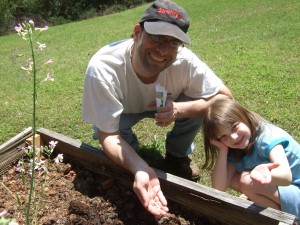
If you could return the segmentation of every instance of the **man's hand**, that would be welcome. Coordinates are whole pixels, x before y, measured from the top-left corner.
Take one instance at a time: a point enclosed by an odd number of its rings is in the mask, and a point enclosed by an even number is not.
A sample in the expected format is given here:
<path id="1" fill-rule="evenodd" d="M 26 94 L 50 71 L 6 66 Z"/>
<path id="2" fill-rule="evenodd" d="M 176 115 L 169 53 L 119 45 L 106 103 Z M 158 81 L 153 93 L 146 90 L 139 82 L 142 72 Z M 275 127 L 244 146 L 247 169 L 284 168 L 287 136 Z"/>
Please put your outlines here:
<path id="1" fill-rule="evenodd" d="M 171 124 L 171 123 L 175 121 L 176 117 L 176 113 L 177 111 L 175 105 L 177 103 L 170 101 L 172 100 L 167 100 L 166 105 L 163 107 L 159 107 L 157 110 L 159 111 L 155 114 L 156 124 L 156 125 L 161 126 L 167 126 Z"/>
<path id="2" fill-rule="evenodd" d="M 148 170 L 148 173 L 144 171 L 139 171 L 135 174 L 135 178 L 133 186 L 134 191 L 138 197 L 143 206 L 151 213 L 156 216 L 162 216 L 166 214 L 169 210 L 167 206 L 167 201 L 163 194 L 161 190 L 159 181 L 153 169 L 151 167 L 149 172 Z"/>

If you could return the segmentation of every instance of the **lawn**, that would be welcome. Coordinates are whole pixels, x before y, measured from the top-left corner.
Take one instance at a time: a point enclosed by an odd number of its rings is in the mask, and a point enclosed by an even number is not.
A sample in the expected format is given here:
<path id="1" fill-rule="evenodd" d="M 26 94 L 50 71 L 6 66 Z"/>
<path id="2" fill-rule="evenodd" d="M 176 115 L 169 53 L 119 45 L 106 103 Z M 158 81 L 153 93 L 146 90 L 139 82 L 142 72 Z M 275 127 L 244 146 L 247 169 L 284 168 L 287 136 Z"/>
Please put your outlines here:
<path id="1" fill-rule="evenodd" d="M 299 121 L 300 103 L 300 51 L 299 47 L 300 39 L 300 0 L 251 0 L 247 1 L 227 0 L 210 0 L 192 1 L 176 0 L 178 4 L 185 8 L 191 18 L 191 23 L 189 34 L 192 40 L 192 45 L 188 47 L 193 50 L 203 61 L 207 63 L 232 91 L 236 99 L 242 104 L 248 108 L 255 111 L 292 134 L 300 142 L 300 125 Z M 42 34 L 39 41 L 47 44 L 45 51 L 39 56 L 41 60 L 50 58 L 55 60 L 51 71 L 56 79 L 52 82 L 40 83 L 38 93 L 38 114 L 37 125 L 85 142 L 92 145 L 97 146 L 98 142 L 91 140 L 92 126 L 81 120 L 81 107 L 84 75 L 87 64 L 92 55 L 101 47 L 109 43 L 122 39 L 129 38 L 146 5 L 120 13 L 52 27 Z M 0 87 L 0 145 L 24 129 L 32 125 L 32 83 L 19 68 L 26 63 L 26 54 L 21 60 L 15 56 L 26 50 L 25 42 L 15 33 L 7 36 L 0 37 L 0 74 L 1 78 Z M 156 126 L 152 120 L 146 120 L 134 127 L 142 146 L 140 154 L 152 159 L 153 166 L 164 153 L 164 141 L 165 133 L 170 127 L 162 129 Z M 195 141 L 196 147 L 194 157 L 201 166 L 203 156 L 201 132 Z M 209 186 L 208 172 L 204 171 L 201 183 Z M 147 150 L 152 148 L 159 149 L 156 153 Z M 42 77 L 45 75 L 39 72 L 38 76 Z"/>

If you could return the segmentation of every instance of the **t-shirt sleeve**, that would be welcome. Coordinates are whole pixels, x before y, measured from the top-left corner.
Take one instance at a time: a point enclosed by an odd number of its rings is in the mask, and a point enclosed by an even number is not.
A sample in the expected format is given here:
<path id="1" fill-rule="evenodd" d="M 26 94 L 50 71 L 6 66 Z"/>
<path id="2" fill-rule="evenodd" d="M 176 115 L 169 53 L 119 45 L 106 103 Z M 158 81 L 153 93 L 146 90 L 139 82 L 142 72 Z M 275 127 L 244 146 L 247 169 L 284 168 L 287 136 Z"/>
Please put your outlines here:
<path id="1" fill-rule="evenodd" d="M 97 66 L 91 61 L 87 69 L 84 84 L 83 98 L 82 113 L 83 119 L 88 122 L 93 123 L 96 127 L 102 131 L 109 133 L 115 132 L 119 130 L 119 124 L 120 116 L 123 110 L 123 106 L 120 101 L 120 92 L 117 87 L 116 82 L 118 82 L 114 73 L 108 66 L 101 62 L 97 61 Z"/>
<path id="2" fill-rule="evenodd" d="M 280 128 L 274 126 L 270 124 L 264 126 L 264 130 L 262 134 L 260 136 L 257 142 L 257 148 L 261 149 L 260 153 L 264 155 L 261 156 L 269 157 L 270 152 L 275 146 L 280 144 L 285 148 L 288 146 L 289 142 L 285 135 L 285 132 Z"/>
<path id="3" fill-rule="evenodd" d="M 221 79 L 203 62 L 195 55 L 192 52 L 191 54 L 189 72 L 189 79 L 188 83 L 187 88 L 185 91 L 185 95 L 195 98 L 207 98 L 217 94 L 221 87 L 224 85 Z"/>

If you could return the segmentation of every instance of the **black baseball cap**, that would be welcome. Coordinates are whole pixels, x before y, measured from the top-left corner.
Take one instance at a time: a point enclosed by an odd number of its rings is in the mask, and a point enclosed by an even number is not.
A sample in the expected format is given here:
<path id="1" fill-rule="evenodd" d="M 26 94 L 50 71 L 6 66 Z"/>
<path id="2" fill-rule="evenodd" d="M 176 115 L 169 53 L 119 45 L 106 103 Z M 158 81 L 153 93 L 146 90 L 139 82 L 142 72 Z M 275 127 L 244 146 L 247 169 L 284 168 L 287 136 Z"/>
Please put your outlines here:
<path id="1" fill-rule="evenodd" d="M 191 40 L 186 33 L 187 33 L 190 23 L 189 16 L 183 8 L 179 6 L 175 3 L 169 0 L 156 0 L 145 10 L 140 20 L 140 23 L 143 22 L 145 31 L 150 34 L 157 35 L 164 35 L 171 36 L 187 44 L 191 44 Z"/>

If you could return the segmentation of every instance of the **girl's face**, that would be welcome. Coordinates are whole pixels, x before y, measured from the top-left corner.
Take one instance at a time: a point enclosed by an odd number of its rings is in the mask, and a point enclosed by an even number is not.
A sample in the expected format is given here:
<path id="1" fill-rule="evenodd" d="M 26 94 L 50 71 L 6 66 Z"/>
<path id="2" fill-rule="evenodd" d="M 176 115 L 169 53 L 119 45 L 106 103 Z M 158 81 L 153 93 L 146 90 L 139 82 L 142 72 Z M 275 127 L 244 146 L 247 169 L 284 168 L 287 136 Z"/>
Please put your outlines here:
<path id="1" fill-rule="evenodd" d="M 237 149 L 244 149 L 249 145 L 251 137 L 251 132 L 248 126 L 245 124 L 241 122 L 237 122 L 230 126 L 226 126 L 220 125 L 218 130 L 217 133 L 217 139 L 230 148 Z"/>

